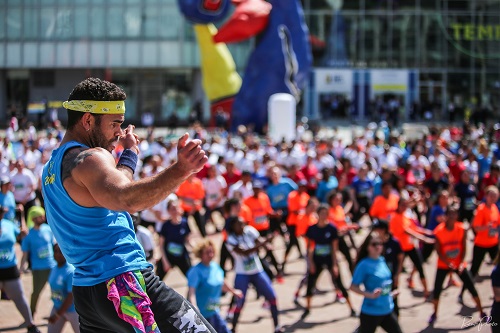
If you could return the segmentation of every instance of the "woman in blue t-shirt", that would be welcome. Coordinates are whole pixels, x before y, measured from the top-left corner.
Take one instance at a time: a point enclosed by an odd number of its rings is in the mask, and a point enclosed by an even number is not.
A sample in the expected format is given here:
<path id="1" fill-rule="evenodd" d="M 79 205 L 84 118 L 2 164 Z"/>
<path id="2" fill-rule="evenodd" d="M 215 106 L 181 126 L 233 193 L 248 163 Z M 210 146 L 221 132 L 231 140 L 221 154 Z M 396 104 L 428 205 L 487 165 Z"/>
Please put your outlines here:
<path id="1" fill-rule="evenodd" d="M 196 296 L 196 303 L 201 313 L 218 333 L 229 333 L 231 332 L 227 326 L 225 321 L 220 314 L 220 300 L 222 291 L 228 291 L 238 298 L 242 298 L 242 291 L 233 289 L 229 286 L 224 279 L 224 272 L 220 266 L 213 261 L 215 254 L 215 247 L 212 241 L 208 239 L 204 239 L 193 249 L 193 254 L 202 261 L 190 269 L 187 274 L 189 291 L 188 292 L 188 300 L 193 304 L 195 304 L 193 296 Z"/>
<path id="2" fill-rule="evenodd" d="M 0 289 L 5 292 L 9 299 L 12 300 L 28 326 L 28 331 L 33 333 L 40 332 L 33 323 L 31 310 L 25 298 L 23 287 L 20 277 L 20 273 L 17 264 L 17 260 L 15 252 L 15 247 L 16 241 L 20 240 L 25 234 L 25 232 L 21 232 L 17 226 L 11 221 L 3 218 L 5 210 L 0 205 Z"/>
<path id="3" fill-rule="evenodd" d="M 164 223 L 160 232 L 160 246 L 162 257 L 157 266 L 157 274 L 161 281 L 171 268 L 178 267 L 186 277 L 188 271 L 191 267 L 191 263 L 188 251 L 185 244 L 189 244 L 189 236 L 191 232 L 189 227 L 187 218 L 183 216 L 183 212 L 178 201 L 170 201 L 167 206 L 167 210 L 171 218 Z"/>
<path id="4" fill-rule="evenodd" d="M 352 284 L 350 289 L 364 297 L 360 315 L 360 322 L 359 333 L 374 333 L 379 325 L 388 333 L 402 333 L 394 311 L 393 296 L 397 294 L 397 290 L 392 291 L 392 275 L 382 255 L 383 251 L 383 240 L 377 232 L 372 231 L 367 237 L 360 248 L 357 260 L 357 264 L 353 276 Z M 359 286 L 364 285 L 363 289 Z"/>
<path id="5" fill-rule="evenodd" d="M 58 265 L 52 269 L 49 278 L 49 283 L 51 290 L 51 298 L 54 305 L 49 318 L 48 330 L 47 333 L 58 333 L 62 332 L 64 326 L 67 321 L 70 323 L 75 333 L 79 333 L 79 317 L 74 307 L 72 290 L 73 284 L 74 267 L 66 261 L 66 260 L 60 249 L 58 244 L 55 244 L 53 248 L 54 257 Z"/>
<path id="6" fill-rule="evenodd" d="M 33 281 L 33 291 L 31 297 L 31 301 L 30 305 L 33 315 L 35 314 L 39 296 L 47 282 L 52 268 L 56 265 L 53 255 L 53 246 L 55 242 L 53 234 L 48 224 L 46 224 L 45 211 L 42 207 L 34 206 L 29 209 L 28 214 L 32 219 L 34 226 L 30 230 L 28 234 L 22 241 L 22 248 L 23 254 L 20 267 L 21 271 L 25 271 L 26 264 L 28 257 L 31 261 L 31 266 Z"/>

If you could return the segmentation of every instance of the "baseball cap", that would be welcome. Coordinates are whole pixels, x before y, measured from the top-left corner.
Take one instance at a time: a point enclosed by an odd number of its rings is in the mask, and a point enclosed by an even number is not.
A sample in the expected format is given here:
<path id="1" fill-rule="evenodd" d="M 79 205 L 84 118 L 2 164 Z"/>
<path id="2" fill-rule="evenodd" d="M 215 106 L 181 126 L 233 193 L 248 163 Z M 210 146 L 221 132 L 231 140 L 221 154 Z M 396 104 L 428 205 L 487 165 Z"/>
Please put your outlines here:
<path id="1" fill-rule="evenodd" d="M 0 186 L 6 184 L 10 183 L 10 178 L 7 176 L 3 176 L 1 177 L 0 178 Z"/>
<path id="2" fill-rule="evenodd" d="M 256 189 L 263 189 L 264 187 L 264 185 L 262 181 L 258 180 L 254 180 L 252 183 L 252 187 Z"/>
<path id="3" fill-rule="evenodd" d="M 308 182 L 306 181 L 308 180 L 303 179 L 299 180 L 297 185 L 300 186 L 307 186 Z"/>

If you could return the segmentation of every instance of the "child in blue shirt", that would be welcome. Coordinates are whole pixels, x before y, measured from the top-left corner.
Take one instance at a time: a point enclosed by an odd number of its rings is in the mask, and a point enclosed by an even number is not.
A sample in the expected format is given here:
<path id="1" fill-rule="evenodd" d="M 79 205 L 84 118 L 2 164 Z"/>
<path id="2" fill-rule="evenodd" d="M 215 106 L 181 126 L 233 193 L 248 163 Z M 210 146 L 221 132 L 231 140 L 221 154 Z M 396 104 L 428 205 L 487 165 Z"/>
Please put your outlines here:
<path id="1" fill-rule="evenodd" d="M 74 267 L 67 262 L 60 249 L 58 244 L 55 244 L 53 248 L 54 257 L 58 265 L 52 269 L 48 280 L 51 290 L 51 298 L 54 305 L 49 318 L 48 333 L 61 333 L 64 326 L 67 321 L 70 323 L 75 333 L 79 333 L 79 318 L 74 306 L 72 289 L 73 287 L 73 281 Z"/>

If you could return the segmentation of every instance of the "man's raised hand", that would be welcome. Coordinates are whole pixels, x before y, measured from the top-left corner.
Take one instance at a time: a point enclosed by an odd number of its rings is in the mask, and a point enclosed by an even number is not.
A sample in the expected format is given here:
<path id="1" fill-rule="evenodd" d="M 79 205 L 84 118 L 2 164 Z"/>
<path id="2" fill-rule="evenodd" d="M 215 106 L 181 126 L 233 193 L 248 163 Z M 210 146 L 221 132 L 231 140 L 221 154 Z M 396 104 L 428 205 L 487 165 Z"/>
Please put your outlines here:
<path id="1" fill-rule="evenodd" d="M 204 152 L 201 147 L 201 140 L 196 139 L 189 141 L 189 134 L 185 133 L 179 140 L 177 146 L 177 164 L 179 168 L 189 174 L 191 174 L 199 172 L 207 162 L 208 158 Z"/>

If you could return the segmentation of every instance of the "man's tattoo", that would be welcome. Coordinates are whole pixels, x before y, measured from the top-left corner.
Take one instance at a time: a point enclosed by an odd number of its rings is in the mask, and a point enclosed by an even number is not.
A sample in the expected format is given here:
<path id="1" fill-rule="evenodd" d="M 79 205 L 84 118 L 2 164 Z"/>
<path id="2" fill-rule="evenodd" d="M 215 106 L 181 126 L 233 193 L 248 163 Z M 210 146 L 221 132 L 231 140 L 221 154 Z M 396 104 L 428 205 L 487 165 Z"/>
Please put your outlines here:
<path id="1" fill-rule="evenodd" d="M 92 152 L 87 148 L 76 148 L 78 149 L 73 149 L 67 152 L 63 158 L 61 174 L 62 176 L 62 181 L 71 176 L 71 171 L 75 168 L 80 164 L 88 157 L 92 155 Z"/>

